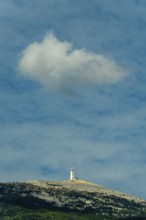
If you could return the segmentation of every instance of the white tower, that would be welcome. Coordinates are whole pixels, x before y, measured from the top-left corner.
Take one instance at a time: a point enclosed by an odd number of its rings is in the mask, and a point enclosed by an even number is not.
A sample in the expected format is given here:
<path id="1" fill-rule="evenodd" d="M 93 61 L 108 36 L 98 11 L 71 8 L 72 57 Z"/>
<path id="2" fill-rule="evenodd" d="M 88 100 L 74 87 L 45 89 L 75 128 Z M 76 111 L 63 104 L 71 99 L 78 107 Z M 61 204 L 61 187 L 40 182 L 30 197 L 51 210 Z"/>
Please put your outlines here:
<path id="1" fill-rule="evenodd" d="M 74 180 L 75 179 L 74 170 L 75 169 L 71 168 L 70 173 L 70 180 Z"/>

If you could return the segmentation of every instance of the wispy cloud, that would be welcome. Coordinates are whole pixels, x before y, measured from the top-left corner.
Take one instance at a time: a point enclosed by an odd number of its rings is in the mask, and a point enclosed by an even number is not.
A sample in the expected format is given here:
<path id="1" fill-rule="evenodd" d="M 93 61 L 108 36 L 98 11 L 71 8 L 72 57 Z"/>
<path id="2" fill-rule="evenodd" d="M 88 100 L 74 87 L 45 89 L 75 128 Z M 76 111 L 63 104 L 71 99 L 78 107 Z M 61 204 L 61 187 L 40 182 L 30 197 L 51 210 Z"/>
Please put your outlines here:
<path id="1" fill-rule="evenodd" d="M 18 68 L 19 71 L 26 76 L 37 81 L 51 89 L 68 89 L 86 84 L 91 84 L 106 83 L 110 84 L 120 82 L 125 77 L 126 73 L 121 67 L 112 60 L 100 54 L 89 52 L 84 49 L 74 49 L 70 42 L 63 42 L 59 40 L 51 33 L 46 36 L 42 42 L 36 42 L 32 43 L 22 52 L 21 57 L 19 61 Z"/>

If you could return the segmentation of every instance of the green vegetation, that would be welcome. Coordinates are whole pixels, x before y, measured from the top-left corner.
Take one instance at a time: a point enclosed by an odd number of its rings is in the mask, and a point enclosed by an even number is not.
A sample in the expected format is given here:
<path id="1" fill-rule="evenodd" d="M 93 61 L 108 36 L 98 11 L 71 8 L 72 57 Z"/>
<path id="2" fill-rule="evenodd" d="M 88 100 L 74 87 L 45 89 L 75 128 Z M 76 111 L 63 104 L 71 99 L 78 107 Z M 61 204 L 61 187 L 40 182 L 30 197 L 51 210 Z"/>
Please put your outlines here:
<path id="1" fill-rule="evenodd" d="M 22 183 L 0 183 L 0 219 L 3 220 L 118 220 L 122 220 L 131 219 L 135 220 L 146 219 L 146 202 L 144 201 L 137 202 L 136 200 L 129 200 L 123 197 L 118 196 L 113 194 L 108 194 L 96 192 L 91 192 L 87 190 L 83 191 L 73 189 L 69 189 L 62 186 L 51 185 L 47 185 L 47 187 L 34 186 L 30 184 Z M 46 198 L 41 197 L 43 194 L 48 196 L 48 198 L 53 198 L 49 200 L 44 199 Z M 57 202 L 57 201 L 61 202 L 60 207 Z"/>
<path id="2" fill-rule="evenodd" d="M 0 219 L 3 220 L 108 220 L 109 218 L 105 216 L 100 216 L 75 213 L 68 213 L 56 211 L 38 210 L 33 210 L 22 208 L 18 206 L 11 205 L 4 203 L 0 203 Z"/>
<path id="3" fill-rule="evenodd" d="M 66 212 L 54 211 L 50 211 L 43 209 L 28 209 L 20 207 L 21 206 L 12 205 L 5 203 L 0 203 L 0 219 L 3 220 L 117 220 L 115 219 L 124 220 L 130 220 L 128 219 L 135 220 L 142 220 L 146 219 L 146 217 L 143 217 L 145 212 L 141 213 L 137 214 L 139 215 L 132 216 L 134 213 L 126 211 L 125 212 L 125 218 L 120 218 L 120 214 L 119 212 L 119 217 L 111 217 L 101 215 L 89 214 L 84 214 L 72 212 Z M 121 214 L 124 214 L 122 210 Z"/>

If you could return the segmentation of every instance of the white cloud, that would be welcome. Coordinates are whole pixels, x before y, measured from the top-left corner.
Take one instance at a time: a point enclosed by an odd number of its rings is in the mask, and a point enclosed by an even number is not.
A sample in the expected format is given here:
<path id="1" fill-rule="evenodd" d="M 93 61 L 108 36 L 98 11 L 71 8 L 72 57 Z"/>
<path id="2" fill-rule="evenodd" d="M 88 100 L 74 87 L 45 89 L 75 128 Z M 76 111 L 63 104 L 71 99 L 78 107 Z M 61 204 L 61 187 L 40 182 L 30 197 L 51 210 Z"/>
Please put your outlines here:
<path id="1" fill-rule="evenodd" d="M 18 69 L 21 73 L 30 78 L 37 81 L 51 89 L 70 89 L 77 86 L 95 83 L 116 83 L 122 80 L 126 74 L 125 71 L 112 60 L 102 55 L 88 52 L 84 49 L 73 49 L 71 43 L 67 42 L 61 42 L 51 33 L 44 37 L 43 41 L 39 43 L 35 42 L 31 44 L 25 49 L 22 52 L 18 65 Z"/>

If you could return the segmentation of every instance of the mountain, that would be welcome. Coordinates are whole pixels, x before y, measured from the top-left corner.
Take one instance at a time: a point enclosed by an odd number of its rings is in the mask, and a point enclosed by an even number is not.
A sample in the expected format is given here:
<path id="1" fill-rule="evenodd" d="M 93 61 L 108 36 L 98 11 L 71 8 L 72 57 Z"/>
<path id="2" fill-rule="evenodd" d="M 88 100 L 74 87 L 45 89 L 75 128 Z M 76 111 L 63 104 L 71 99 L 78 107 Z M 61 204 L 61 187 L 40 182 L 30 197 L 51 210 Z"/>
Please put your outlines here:
<path id="1" fill-rule="evenodd" d="M 64 213 L 68 213 L 68 215 L 74 214 L 78 215 L 76 217 L 74 218 L 63 218 L 66 219 L 81 219 L 77 217 L 78 216 L 85 216 L 83 219 L 91 219 L 86 217 L 92 216 L 91 220 L 92 219 L 146 219 L 146 201 L 142 199 L 116 191 L 108 189 L 102 186 L 81 180 L 76 179 L 71 181 L 69 180 L 60 182 L 38 181 L 15 182 L 5 183 L 0 183 L 0 216 L 3 216 L 4 208 L 1 208 L 7 205 L 7 211 L 9 209 L 8 205 L 12 207 L 20 207 L 24 210 L 25 209 L 29 212 L 33 210 L 34 213 L 40 210 L 46 212 L 50 211 Z M 48 219 L 52 219 L 54 218 L 45 218 Z M 34 217 L 29 219 L 35 219 Z"/>

